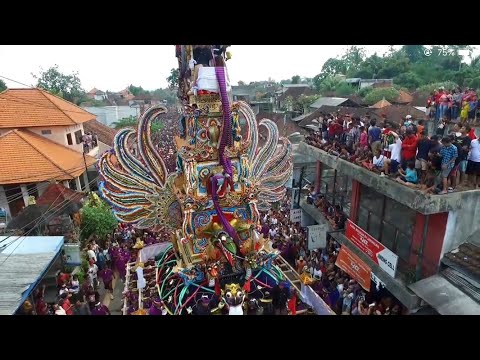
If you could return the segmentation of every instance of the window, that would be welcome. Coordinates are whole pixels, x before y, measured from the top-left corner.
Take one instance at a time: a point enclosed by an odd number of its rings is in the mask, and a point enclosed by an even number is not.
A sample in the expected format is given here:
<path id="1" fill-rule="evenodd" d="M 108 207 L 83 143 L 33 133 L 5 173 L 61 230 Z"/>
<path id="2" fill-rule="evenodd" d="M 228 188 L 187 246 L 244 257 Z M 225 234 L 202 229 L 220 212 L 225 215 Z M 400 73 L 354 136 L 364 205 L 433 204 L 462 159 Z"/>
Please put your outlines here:
<path id="1" fill-rule="evenodd" d="M 416 212 L 408 207 L 393 200 L 385 196 L 366 186 L 362 185 L 360 203 L 357 224 L 389 249 L 398 255 L 405 262 L 409 261 L 412 237 L 416 219 Z"/>
<path id="2" fill-rule="evenodd" d="M 328 202 L 334 206 L 339 205 L 347 216 L 350 216 L 351 183 L 351 178 L 342 175 L 338 175 L 337 171 L 326 166 L 322 171 L 322 175 L 320 187 L 320 194 L 324 195 Z"/>
<path id="3" fill-rule="evenodd" d="M 82 130 L 79 130 L 74 133 L 76 141 L 76 144 L 78 144 L 82 143 Z"/>
<path id="4" fill-rule="evenodd" d="M 73 145 L 73 142 L 71 133 L 69 133 L 65 136 L 67 137 L 67 141 L 68 145 Z"/>
<path id="5" fill-rule="evenodd" d="M 44 135 L 50 135 L 52 133 L 51 130 L 41 130 L 41 134 Z"/>

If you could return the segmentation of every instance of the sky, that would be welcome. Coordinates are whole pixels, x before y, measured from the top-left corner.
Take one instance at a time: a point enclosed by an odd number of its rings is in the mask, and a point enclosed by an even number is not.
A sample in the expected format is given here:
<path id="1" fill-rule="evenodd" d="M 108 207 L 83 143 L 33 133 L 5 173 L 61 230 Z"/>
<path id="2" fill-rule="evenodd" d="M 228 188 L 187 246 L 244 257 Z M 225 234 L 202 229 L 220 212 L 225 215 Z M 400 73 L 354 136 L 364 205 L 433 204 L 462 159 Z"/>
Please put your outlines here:
<path id="1" fill-rule="evenodd" d="M 167 79 L 171 69 L 177 67 L 174 45 L 0 45 L 0 75 L 31 86 L 37 83 L 30 73 L 38 74 L 41 68 L 45 70 L 57 63 L 60 71 L 66 74 L 78 72 L 83 88 L 88 91 L 95 87 L 101 90 L 119 91 L 131 84 L 151 90 L 167 86 Z M 329 58 L 343 54 L 348 45 L 232 45 L 229 49 L 233 57 L 227 63 L 231 82 L 234 86 L 239 81 L 249 82 L 272 79 L 278 81 L 297 75 L 304 77 L 313 77 L 321 72 L 322 65 Z M 358 45 L 365 48 L 368 56 L 376 53 L 381 56 L 388 51 L 388 45 Z M 2 78 L 10 88 L 26 87 L 17 83 Z M 475 55 L 480 54 L 480 46 L 475 46 Z"/>

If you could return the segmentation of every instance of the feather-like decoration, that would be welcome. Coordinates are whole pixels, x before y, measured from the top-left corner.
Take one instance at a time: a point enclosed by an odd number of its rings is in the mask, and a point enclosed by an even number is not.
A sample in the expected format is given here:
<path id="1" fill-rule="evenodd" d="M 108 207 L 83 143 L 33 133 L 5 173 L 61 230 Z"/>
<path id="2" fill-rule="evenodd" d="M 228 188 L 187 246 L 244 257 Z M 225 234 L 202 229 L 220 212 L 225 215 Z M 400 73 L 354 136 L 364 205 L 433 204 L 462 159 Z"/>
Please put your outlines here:
<path id="1" fill-rule="evenodd" d="M 103 154 L 98 163 L 99 171 L 104 180 L 100 188 L 101 194 L 111 205 L 118 220 L 128 223 L 134 223 L 137 228 L 147 228 L 164 226 L 170 229 L 174 229 L 178 223 L 177 219 L 173 219 L 172 205 L 176 202 L 172 185 L 174 179 L 172 175 L 167 178 L 167 171 L 164 163 L 152 143 L 150 136 L 151 122 L 161 114 L 167 111 L 164 106 L 154 106 L 146 111 L 139 120 L 137 133 L 130 129 L 125 129 L 118 132 L 114 141 L 114 154 L 108 152 Z M 136 137 L 140 161 L 129 151 L 129 143 L 135 135 Z M 118 162 L 117 166 L 113 158 Z"/>

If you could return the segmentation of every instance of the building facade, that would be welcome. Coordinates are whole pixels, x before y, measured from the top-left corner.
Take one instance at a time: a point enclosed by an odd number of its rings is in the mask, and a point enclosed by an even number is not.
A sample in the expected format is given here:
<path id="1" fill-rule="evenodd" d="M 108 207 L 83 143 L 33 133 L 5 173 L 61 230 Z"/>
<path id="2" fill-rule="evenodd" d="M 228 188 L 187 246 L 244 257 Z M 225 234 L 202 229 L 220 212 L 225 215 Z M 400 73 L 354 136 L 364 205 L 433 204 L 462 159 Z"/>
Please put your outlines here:
<path id="1" fill-rule="evenodd" d="M 316 192 L 324 195 L 332 205 L 340 205 L 352 223 L 368 234 L 360 237 L 374 245 L 376 241 L 395 257 L 394 273 L 387 271 L 365 249 L 361 249 L 348 232 L 336 232 L 331 234 L 338 242 L 353 252 L 370 268 L 373 275 L 381 281 L 394 296 L 410 309 L 417 309 L 421 300 L 409 289 L 409 285 L 435 275 L 439 270 L 443 255 L 449 252 L 468 240 L 479 242 L 478 238 L 472 240 L 472 235 L 480 231 L 480 223 L 474 219 L 480 219 L 480 190 L 476 190 L 440 195 L 428 195 L 419 190 L 410 188 L 331 155 L 319 149 L 302 142 L 297 150 L 298 156 L 304 156 L 316 160 Z M 300 200 L 301 208 L 319 223 L 325 223 L 323 216 L 316 207 Z"/>

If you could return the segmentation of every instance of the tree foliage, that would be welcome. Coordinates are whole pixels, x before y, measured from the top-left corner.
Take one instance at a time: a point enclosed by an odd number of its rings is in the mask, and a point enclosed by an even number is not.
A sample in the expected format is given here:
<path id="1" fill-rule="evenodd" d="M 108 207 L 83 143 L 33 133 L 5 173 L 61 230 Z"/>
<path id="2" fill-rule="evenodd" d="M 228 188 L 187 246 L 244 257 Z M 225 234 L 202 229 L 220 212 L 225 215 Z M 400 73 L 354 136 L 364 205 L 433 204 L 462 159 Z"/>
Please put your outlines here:
<path id="1" fill-rule="evenodd" d="M 82 87 L 78 72 L 75 72 L 69 75 L 64 74 L 59 71 L 58 65 L 51 67 L 45 71 L 41 69 L 38 75 L 32 74 L 32 75 L 37 81 L 37 87 L 47 90 L 49 92 L 61 97 L 66 100 L 76 104 L 80 103 L 86 99 L 86 94 Z"/>
<path id="2" fill-rule="evenodd" d="M 399 95 L 399 91 L 392 87 L 390 88 L 379 88 L 373 89 L 367 94 L 363 100 L 364 100 L 365 104 L 370 105 L 372 105 L 376 103 L 384 98 L 389 102 L 393 102 L 397 99 Z"/>
<path id="3" fill-rule="evenodd" d="M 137 123 L 137 119 L 136 117 L 131 115 L 131 116 L 123 118 L 118 121 L 112 123 L 112 126 L 117 130 L 118 130 L 129 127 L 136 127 Z"/>
<path id="4" fill-rule="evenodd" d="M 398 49 L 392 47 L 383 55 L 374 54 L 366 58 L 364 49 L 356 46 L 349 47 L 342 56 L 328 59 L 324 64 L 320 72 L 312 80 L 314 89 L 320 92 L 331 91 L 337 91 L 338 84 L 331 83 L 335 75 L 342 74 L 352 78 L 375 79 L 393 79 L 395 83 L 411 91 L 426 85 L 436 83 L 451 82 L 463 87 L 478 87 L 480 80 L 480 57 L 471 59 L 472 47 L 467 45 L 437 45 L 429 47 L 422 45 L 405 45 Z M 468 52 L 470 56 L 462 57 L 460 50 Z M 349 89 L 342 87 L 338 90 L 343 94 Z M 470 64 L 465 63 L 468 57 L 472 60 Z"/>
<path id="5" fill-rule="evenodd" d="M 131 115 L 131 116 L 123 118 L 116 122 L 112 123 L 113 127 L 118 130 L 125 128 L 131 127 L 132 128 L 136 128 L 138 123 L 138 121 L 136 117 Z M 162 123 L 158 121 L 154 121 L 151 128 L 153 133 L 159 132 L 164 128 L 163 123 Z"/>
<path id="6" fill-rule="evenodd" d="M 7 89 L 7 87 L 5 83 L 1 78 L 0 81 L 0 92 L 1 92 Z"/>
<path id="7" fill-rule="evenodd" d="M 132 95 L 137 96 L 142 95 L 146 95 L 150 92 L 144 89 L 140 86 L 135 86 L 131 84 L 128 88 L 128 89 Z"/>
<path id="8" fill-rule="evenodd" d="M 294 75 L 291 80 L 291 84 L 300 84 L 301 81 L 301 77 L 298 75 Z"/>
<path id="9" fill-rule="evenodd" d="M 177 68 L 172 68 L 170 72 L 170 74 L 166 79 L 169 85 L 169 88 L 172 89 L 177 88 L 179 84 L 179 69 Z"/>
<path id="10" fill-rule="evenodd" d="M 113 214 L 111 208 L 94 193 L 91 193 L 88 200 L 82 208 L 82 230 L 80 235 L 82 240 L 88 239 L 89 236 L 93 234 L 97 235 L 101 239 L 103 239 L 114 230 L 118 223 Z"/>

